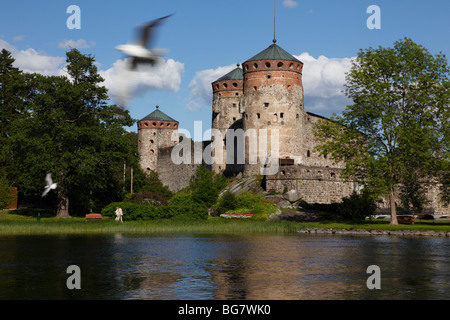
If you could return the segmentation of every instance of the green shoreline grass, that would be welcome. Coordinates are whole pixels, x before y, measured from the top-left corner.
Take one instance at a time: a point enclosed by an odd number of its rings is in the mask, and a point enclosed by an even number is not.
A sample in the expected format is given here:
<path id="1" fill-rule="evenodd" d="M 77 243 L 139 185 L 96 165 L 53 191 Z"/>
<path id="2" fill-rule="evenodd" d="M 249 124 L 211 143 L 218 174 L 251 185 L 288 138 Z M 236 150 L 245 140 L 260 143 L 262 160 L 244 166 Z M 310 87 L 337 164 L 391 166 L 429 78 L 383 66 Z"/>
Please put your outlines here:
<path id="1" fill-rule="evenodd" d="M 389 225 L 389 221 L 383 220 L 366 221 L 359 223 L 329 222 L 307 222 L 271 221 L 240 219 L 227 219 L 212 217 L 206 220 L 192 220 L 182 219 L 143 221 L 125 221 L 121 223 L 106 217 L 101 220 L 87 220 L 83 218 L 75 217 L 66 219 L 52 218 L 41 218 L 39 223 L 35 217 L 28 217 L 11 214 L 2 214 L 0 218 L 0 236 L 5 235 L 75 234 L 92 234 L 133 233 L 149 234 L 164 233 L 247 233 L 295 234 L 299 229 L 312 228 L 345 229 L 351 228 L 356 229 L 401 230 L 425 230 L 450 232 L 450 221 L 438 221 L 434 223 L 430 221 L 417 222 L 413 224 L 400 224 L 396 226 Z"/>

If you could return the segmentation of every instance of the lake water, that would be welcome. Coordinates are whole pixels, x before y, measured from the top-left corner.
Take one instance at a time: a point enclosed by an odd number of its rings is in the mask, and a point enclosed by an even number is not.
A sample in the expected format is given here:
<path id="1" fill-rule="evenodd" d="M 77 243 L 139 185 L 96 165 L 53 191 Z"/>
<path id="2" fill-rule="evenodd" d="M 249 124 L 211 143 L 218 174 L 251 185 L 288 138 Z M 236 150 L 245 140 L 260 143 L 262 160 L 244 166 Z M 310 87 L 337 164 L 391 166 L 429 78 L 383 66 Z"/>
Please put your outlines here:
<path id="1" fill-rule="evenodd" d="M 149 236 L 122 234 L 109 235 L 23 236 L 0 236 L 0 299 L 131 299 L 186 300 L 247 299 L 259 300 L 394 299 L 450 299 L 450 238 L 415 238 L 388 236 L 291 235 L 244 235 L 178 234 Z M 77 265 L 80 269 L 81 289 L 68 290 L 66 283 L 71 274 L 66 271 L 70 265 Z M 366 282 L 371 275 L 366 272 L 369 265 L 376 265 L 380 268 L 381 289 L 368 289 Z"/>

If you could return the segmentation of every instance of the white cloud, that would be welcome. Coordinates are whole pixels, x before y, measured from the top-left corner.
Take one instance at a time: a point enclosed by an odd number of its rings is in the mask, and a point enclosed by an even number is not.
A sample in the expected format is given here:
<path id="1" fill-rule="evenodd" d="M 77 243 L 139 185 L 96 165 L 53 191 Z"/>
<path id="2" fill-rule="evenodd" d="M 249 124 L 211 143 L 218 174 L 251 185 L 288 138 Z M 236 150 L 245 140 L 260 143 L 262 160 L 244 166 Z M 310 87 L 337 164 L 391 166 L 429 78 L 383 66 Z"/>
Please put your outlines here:
<path id="1" fill-rule="evenodd" d="M 16 42 L 21 41 L 25 39 L 25 36 L 23 35 L 17 35 L 19 36 L 16 36 L 13 38 L 13 42 Z"/>
<path id="2" fill-rule="evenodd" d="M 352 58 L 331 58 L 321 55 L 317 59 L 313 57 L 308 53 L 303 53 L 295 57 L 304 63 L 303 70 L 303 75 L 302 79 L 304 88 L 305 104 L 307 111 L 318 112 L 324 111 L 329 113 L 342 111 L 349 102 L 347 98 L 342 91 L 345 83 L 345 74 L 350 70 L 351 66 Z"/>
<path id="3" fill-rule="evenodd" d="M 283 0 L 282 4 L 283 4 L 284 7 L 292 8 L 297 7 L 298 3 L 296 1 L 292 0 Z"/>
<path id="4" fill-rule="evenodd" d="M 179 90 L 182 76 L 184 72 L 184 64 L 173 60 L 169 59 L 160 64 L 153 67 L 145 66 L 139 66 L 136 71 L 128 71 L 128 59 L 117 60 L 112 67 L 106 70 L 99 70 L 99 74 L 105 79 L 103 85 L 109 89 L 109 94 L 111 98 L 124 105 L 135 97 L 140 97 L 152 90 L 161 90 L 177 92 Z M 37 73 L 49 76 L 52 75 L 63 75 L 68 76 L 64 68 L 66 61 L 66 57 L 50 56 L 44 53 L 40 53 L 31 48 L 24 50 L 20 50 L 2 39 L 0 39 L 0 50 L 3 48 L 10 51 L 15 61 L 14 65 L 24 72 L 31 73 Z M 100 66 L 102 65 L 96 62 Z"/>
<path id="5" fill-rule="evenodd" d="M 57 57 L 49 56 L 44 53 L 40 53 L 33 49 L 34 48 L 29 48 L 25 50 L 20 50 L 16 48 L 16 47 L 1 39 L 0 40 L 0 49 L 5 49 L 9 51 L 12 55 L 15 60 L 14 65 L 24 72 L 33 73 L 39 73 L 45 75 L 61 75 L 66 73 L 62 68 L 65 62 L 65 57 Z"/>
<path id="6" fill-rule="evenodd" d="M 116 61 L 110 69 L 98 71 L 105 80 L 104 84 L 109 90 L 109 96 L 120 104 L 124 106 L 132 99 L 136 97 L 142 97 L 148 92 L 154 90 L 160 90 L 177 92 L 179 90 L 182 76 L 184 72 L 184 64 L 173 59 L 169 59 L 153 67 L 149 66 L 141 65 L 134 71 L 129 71 L 129 58 Z"/>
<path id="7" fill-rule="evenodd" d="M 95 46 L 95 42 L 94 41 L 90 41 L 89 43 L 84 39 L 80 39 L 76 41 L 69 39 L 70 40 L 65 40 L 59 43 L 58 46 L 58 47 L 66 49 L 76 48 L 79 49 L 91 48 L 89 47 Z"/>
<path id="8" fill-rule="evenodd" d="M 234 63 L 233 65 L 221 66 L 215 69 L 210 69 L 204 70 L 197 72 L 195 76 L 191 81 L 189 85 L 191 92 L 190 96 L 187 101 L 187 110 L 194 111 L 203 107 L 210 108 L 212 103 L 212 89 L 211 84 L 215 81 L 237 67 Z"/>
<path id="9" fill-rule="evenodd" d="M 306 111 L 325 113 L 330 116 L 333 112 L 339 112 L 343 110 L 348 103 L 348 100 L 342 91 L 344 89 L 345 77 L 345 73 L 350 70 L 352 58 L 331 58 L 321 55 L 317 59 L 313 57 L 308 53 L 303 53 L 295 57 L 304 63 L 303 72 L 303 81 Z M 192 80 L 189 85 L 191 92 L 190 96 L 186 104 L 188 110 L 194 111 L 200 108 L 210 108 L 212 103 L 212 90 L 211 83 L 227 73 L 237 66 L 230 65 L 228 66 L 222 66 L 215 69 L 210 69 L 199 71 Z"/>

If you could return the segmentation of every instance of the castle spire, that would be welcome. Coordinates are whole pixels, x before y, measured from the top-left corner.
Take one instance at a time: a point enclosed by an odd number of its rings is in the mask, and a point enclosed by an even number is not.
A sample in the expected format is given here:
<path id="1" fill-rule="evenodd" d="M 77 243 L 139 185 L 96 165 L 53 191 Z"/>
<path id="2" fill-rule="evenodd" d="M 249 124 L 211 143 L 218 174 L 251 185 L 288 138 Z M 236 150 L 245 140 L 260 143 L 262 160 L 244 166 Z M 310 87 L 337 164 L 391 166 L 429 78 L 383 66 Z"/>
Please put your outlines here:
<path id="1" fill-rule="evenodd" d="M 275 45 L 276 41 L 275 26 L 275 0 L 274 1 L 274 35 L 273 42 Z"/>

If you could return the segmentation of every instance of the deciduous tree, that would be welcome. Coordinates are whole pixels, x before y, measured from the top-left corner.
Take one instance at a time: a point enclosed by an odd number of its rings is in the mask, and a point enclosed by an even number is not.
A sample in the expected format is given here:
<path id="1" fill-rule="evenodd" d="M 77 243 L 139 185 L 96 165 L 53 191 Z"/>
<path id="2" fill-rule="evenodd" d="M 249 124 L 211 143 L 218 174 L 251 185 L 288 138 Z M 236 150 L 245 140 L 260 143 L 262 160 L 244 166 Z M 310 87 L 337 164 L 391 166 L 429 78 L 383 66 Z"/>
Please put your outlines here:
<path id="1" fill-rule="evenodd" d="M 395 190 L 402 187 L 403 182 L 411 182 L 412 177 L 420 177 L 422 182 L 434 181 L 443 175 L 443 170 L 448 169 L 449 157 L 449 111 L 450 91 L 449 70 L 445 56 L 441 54 L 432 55 L 427 49 L 406 38 L 394 43 L 393 47 L 370 48 L 359 52 L 346 76 L 345 93 L 353 101 L 340 116 L 334 115 L 330 121 L 322 121 L 314 128 L 321 144 L 317 149 L 323 154 L 330 154 L 334 160 L 345 164 L 344 176 L 366 182 L 366 186 L 377 194 L 389 196 L 391 219 L 391 224 L 397 224 Z M 408 193 L 404 191 L 404 196 L 408 198 Z"/>

